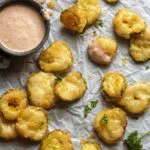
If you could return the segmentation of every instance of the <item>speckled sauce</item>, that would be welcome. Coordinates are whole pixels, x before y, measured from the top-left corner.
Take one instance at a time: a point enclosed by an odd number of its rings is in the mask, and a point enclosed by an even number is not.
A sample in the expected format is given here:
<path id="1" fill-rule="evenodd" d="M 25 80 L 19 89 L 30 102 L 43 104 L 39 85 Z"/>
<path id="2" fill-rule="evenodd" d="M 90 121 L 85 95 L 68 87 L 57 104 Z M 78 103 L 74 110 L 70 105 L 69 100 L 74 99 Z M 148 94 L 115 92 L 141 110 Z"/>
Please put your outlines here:
<path id="1" fill-rule="evenodd" d="M 36 47 L 42 40 L 44 36 L 46 31 L 44 23 L 43 18 L 38 11 L 38 10 L 28 4 L 22 3 L 15 3 L 3 8 L 0 12 L 0 43 L 5 47 L 12 50 L 13 51 L 21 52 L 28 51 Z"/>

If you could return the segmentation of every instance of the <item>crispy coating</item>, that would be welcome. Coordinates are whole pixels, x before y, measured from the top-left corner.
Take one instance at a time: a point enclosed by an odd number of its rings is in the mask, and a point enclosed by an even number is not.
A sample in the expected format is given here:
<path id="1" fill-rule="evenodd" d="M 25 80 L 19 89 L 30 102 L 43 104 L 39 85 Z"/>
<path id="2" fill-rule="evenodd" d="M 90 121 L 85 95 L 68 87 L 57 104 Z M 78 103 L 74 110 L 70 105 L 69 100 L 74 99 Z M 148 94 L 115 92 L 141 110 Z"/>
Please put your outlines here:
<path id="1" fill-rule="evenodd" d="M 54 131 L 49 133 L 43 140 L 41 144 L 40 150 L 73 150 L 73 146 L 71 141 L 71 137 L 70 137 L 69 133 L 68 133 L 64 131 L 58 130 L 54 130 Z"/>
<path id="2" fill-rule="evenodd" d="M 106 0 L 106 2 L 111 3 L 115 3 L 119 0 Z"/>
<path id="3" fill-rule="evenodd" d="M 14 90 L 10 90 L 3 94 L 3 95 L 0 99 L 0 110 L 3 114 L 6 119 L 9 120 L 16 120 L 18 117 L 23 108 L 25 108 L 27 105 L 27 96 L 25 92 L 23 90 L 19 89 L 12 89 Z"/>
<path id="4" fill-rule="evenodd" d="M 46 134 L 48 130 L 48 120 L 46 111 L 43 109 L 39 107 L 29 106 L 23 110 L 18 118 L 16 125 L 16 129 L 19 135 L 25 138 L 28 138 L 32 140 L 37 141 L 42 140 L 43 138 Z"/>
<path id="5" fill-rule="evenodd" d="M 145 30 L 139 34 L 136 35 L 131 38 L 130 42 L 130 46 L 129 50 L 131 55 L 135 61 L 143 62 L 149 60 L 150 58 L 150 26 L 147 26 Z"/>
<path id="6" fill-rule="evenodd" d="M 39 59 L 38 61 L 41 69 L 46 72 L 61 73 L 67 72 L 72 66 L 73 64 L 73 60 L 72 53 L 70 49 L 65 41 L 58 40 L 54 42 L 48 47 L 50 48 L 48 48 L 40 54 Z"/>
<path id="7" fill-rule="evenodd" d="M 117 45 L 116 41 L 111 38 L 99 36 L 97 37 L 96 38 L 96 39 L 89 43 L 88 50 L 88 54 L 91 60 L 95 63 L 99 65 L 107 65 L 111 63 L 117 51 Z"/>
<path id="8" fill-rule="evenodd" d="M 55 81 L 57 79 L 56 76 L 50 73 L 38 72 L 37 73 L 33 73 L 28 79 L 27 84 L 27 88 L 29 96 L 30 102 L 32 105 L 44 108 L 44 109 L 48 109 L 52 108 L 55 104 L 56 100 L 54 93 Z"/>
<path id="9" fill-rule="evenodd" d="M 117 72 L 109 72 L 105 74 L 102 80 L 101 87 L 101 89 L 106 99 L 106 100 L 111 101 L 117 103 L 121 98 L 127 86 L 127 83 L 125 78 L 121 73 Z"/>
<path id="10" fill-rule="evenodd" d="M 13 139 L 17 137 L 17 133 L 15 127 L 15 122 L 9 121 L 5 119 L 2 113 L 0 113 L 0 137 L 7 140 Z"/>
<path id="11" fill-rule="evenodd" d="M 82 33 L 85 28 L 87 24 L 86 16 L 83 10 L 78 7 L 76 6 L 77 5 L 73 6 L 63 11 L 60 18 L 61 22 L 63 23 L 65 28 L 70 30 L 74 32 L 81 33 Z"/>
<path id="12" fill-rule="evenodd" d="M 127 119 L 126 114 L 122 109 L 118 108 L 114 108 L 112 109 L 107 109 L 103 111 L 98 113 L 95 119 L 94 124 L 94 128 L 96 132 L 101 139 L 108 144 L 116 144 L 122 137 L 124 135 L 125 129 L 127 125 Z M 107 122 L 104 124 L 103 125 L 102 120 L 104 116 L 107 116 L 108 118 Z"/>
<path id="13" fill-rule="evenodd" d="M 98 143 L 89 141 L 85 141 L 82 145 L 82 146 L 81 150 L 102 150 L 101 147 Z"/>
<path id="14" fill-rule="evenodd" d="M 102 12 L 100 4 L 98 0 L 77 0 L 77 6 L 84 11 L 85 15 L 87 19 L 87 25 L 90 25 L 96 22 L 102 14 Z"/>
<path id="15" fill-rule="evenodd" d="M 61 22 L 63 23 L 65 28 L 77 33 L 82 33 L 86 27 L 94 23 L 100 17 L 102 13 L 99 1 L 97 0 L 78 0 L 76 5 L 73 6 L 63 11 L 60 18 Z"/>
<path id="16" fill-rule="evenodd" d="M 127 39 L 131 38 L 131 37 L 133 34 L 142 32 L 145 28 L 146 26 L 144 20 L 139 16 L 135 13 L 126 8 L 123 8 L 121 9 L 117 12 L 113 21 L 113 24 L 115 32 L 120 36 Z"/>
<path id="17" fill-rule="evenodd" d="M 81 74 L 82 73 L 76 72 L 72 72 L 70 73 L 64 78 L 63 78 L 61 82 L 56 85 L 55 90 L 56 95 L 61 99 L 59 100 L 66 101 L 72 101 L 70 102 L 77 100 L 82 97 L 85 92 L 87 88 L 87 87 L 86 83 Z"/>
<path id="18" fill-rule="evenodd" d="M 138 114 L 142 113 L 148 108 L 150 100 L 150 84 L 144 83 L 136 83 L 132 85 L 130 85 L 128 86 L 124 93 L 122 98 L 119 102 L 119 105 L 123 107 L 124 109 L 130 113 L 134 114 Z"/>

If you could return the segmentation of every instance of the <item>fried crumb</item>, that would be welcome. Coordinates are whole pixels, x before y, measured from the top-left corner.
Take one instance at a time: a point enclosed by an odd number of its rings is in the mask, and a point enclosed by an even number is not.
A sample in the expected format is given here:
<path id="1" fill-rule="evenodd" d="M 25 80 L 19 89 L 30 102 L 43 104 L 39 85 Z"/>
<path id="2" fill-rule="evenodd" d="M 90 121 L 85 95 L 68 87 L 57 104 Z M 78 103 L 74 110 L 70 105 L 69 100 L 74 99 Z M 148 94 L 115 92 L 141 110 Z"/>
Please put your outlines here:
<path id="1" fill-rule="evenodd" d="M 55 9 L 57 5 L 56 1 L 54 0 L 52 0 L 47 3 L 47 7 L 51 9 Z"/>
<path id="2" fill-rule="evenodd" d="M 127 57 L 124 56 L 122 59 L 122 66 L 124 66 L 125 67 L 128 61 Z"/>

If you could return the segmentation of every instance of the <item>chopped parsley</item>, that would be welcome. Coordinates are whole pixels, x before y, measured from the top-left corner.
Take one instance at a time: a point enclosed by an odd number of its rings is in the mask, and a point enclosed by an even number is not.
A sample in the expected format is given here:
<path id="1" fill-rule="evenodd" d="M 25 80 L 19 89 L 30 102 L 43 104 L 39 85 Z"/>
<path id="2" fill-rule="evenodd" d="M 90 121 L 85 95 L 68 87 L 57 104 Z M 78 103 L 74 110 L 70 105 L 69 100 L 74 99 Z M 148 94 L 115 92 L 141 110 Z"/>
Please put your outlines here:
<path id="1" fill-rule="evenodd" d="M 102 125 L 106 125 L 107 124 L 109 119 L 107 115 L 105 114 L 104 114 L 100 121 L 100 122 Z"/>
<path id="2" fill-rule="evenodd" d="M 90 105 L 86 105 L 84 108 L 84 118 L 87 118 L 88 114 L 95 108 L 96 108 L 98 101 L 99 100 L 94 100 L 90 102 Z"/>
<path id="3" fill-rule="evenodd" d="M 148 70 L 150 67 L 148 66 L 146 66 L 146 70 Z"/>
<path id="4" fill-rule="evenodd" d="M 95 25 L 97 27 L 99 26 L 103 27 L 104 25 L 104 24 L 102 20 L 98 20 Z"/>
<path id="5" fill-rule="evenodd" d="M 143 147 L 141 143 L 141 140 L 146 136 L 150 135 L 150 131 L 147 132 L 140 137 L 139 138 L 138 133 L 139 132 L 135 131 L 130 134 L 129 135 L 127 139 L 125 141 L 126 146 L 127 144 L 128 150 L 142 150 L 142 146 Z"/>
<path id="6" fill-rule="evenodd" d="M 56 83 L 60 83 L 62 80 L 63 79 L 59 77 L 58 76 L 55 80 Z"/>

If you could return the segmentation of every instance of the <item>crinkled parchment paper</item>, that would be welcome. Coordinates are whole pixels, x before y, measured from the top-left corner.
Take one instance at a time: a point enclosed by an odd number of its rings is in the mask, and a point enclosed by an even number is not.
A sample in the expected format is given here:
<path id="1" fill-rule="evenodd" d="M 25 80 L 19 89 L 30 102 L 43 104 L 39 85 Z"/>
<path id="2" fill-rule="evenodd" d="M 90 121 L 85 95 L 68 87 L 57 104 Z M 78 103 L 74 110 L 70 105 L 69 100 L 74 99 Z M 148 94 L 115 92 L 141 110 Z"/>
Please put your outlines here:
<path id="1" fill-rule="evenodd" d="M 88 138 L 93 131 L 92 124 L 93 126 L 93 120 L 97 112 L 102 110 L 107 107 L 112 107 L 104 101 L 100 95 L 99 88 L 101 79 L 105 72 L 109 71 L 113 71 L 117 70 L 123 73 L 126 77 L 129 84 L 132 83 L 142 81 L 150 81 L 150 69 L 146 70 L 146 66 L 150 66 L 150 61 L 142 64 L 137 64 L 133 61 L 129 55 L 128 50 L 129 45 L 128 41 L 124 41 L 119 38 L 113 33 L 112 24 L 112 20 L 117 10 L 123 7 L 126 7 L 136 12 L 144 18 L 146 22 L 150 24 L 150 0 L 119 0 L 120 2 L 115 5 L 110 5 L 105 3 L 104 0 L 100 0 L 103 10 L 103 14 L 102 19 L 104 23 L 104 27 L 97 27 L 93 26 L 87 29 L 83 35 L 76 35 L 68 33 L 67 31 L 62 29 L 62 25 L 59 20 L 59 18 L 61 11 L 74 3 L 76 1 L 68 0 L 56 0 L 58 5 L 50 21 L 51 23 L 51 29 L 49 39 L 45 45 L 43 49 L 45 48 L 56 39 L 62 39 L 68 42 L 73 51 L 74 61 L 74 65 L 72 70 L 77 70 L 81 72 L 87 81 L 88 85 L 88 89 L 85 94 L 83 98 L 79 101 L 73 104 L 63 107 L 57 106 L 53 109 L 49 111 L 49 131 L 60 128 L 69 131 L 72 135 L 72 139 L 75 149 L 76 150 L 80 150 L 80 140 Z M 33 72 L 38 71 L 37 64 L 37 59 L 40 52 L 38 52 L 29 56 L 20 58 L 12 58 L 9 69 L 4 70 L 0 70 L 0 94 L 11 88 L 25 87 L 27 77 Z M 97 35 L 111 36 L 117 39 L 119 46 L 117 55 L 111 65 L 107 67 L 100 67 L 95 65 L 88 59 L 87 54 L 87 46 L 88 42 L 94 38 L 93 31 L 96 31 Z M 107 146 L 101 141 L 96 138 L 96 140 L 101 143 L 103 150 L 125 150 L 126 148 L 123 143 L 123 139 L 125 139 L 130 132 L 137 130 L 141 133 L 150 130 L 150 108 L 146 113 L 137 120 L 129 118 L 128 125 L 125 134 L 122 140 L 117 145 L 111 146 Z M 35 143 L 32 143 L 20 140 L 20 138 L 14 141 L 8 142 L 0 140 L 0 150 L 34 150 L 38 149 L 39 145 Z M 99 101 L 97 107 L 90 113 L 86 119 L 83 119 L 83 114 L 84 106 L 94 99 L 96 99 Z M 143 146 L 144 150 L 150 150 L 150 137 L 146 137 L 143 141 Z M 123 61 L 126 60 L 126 63 Z"/>

